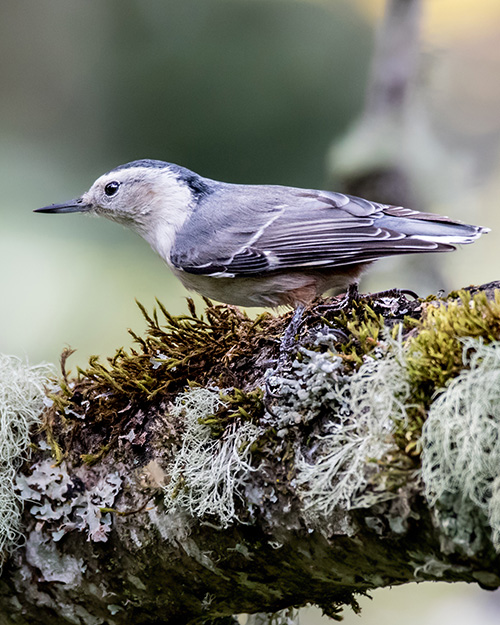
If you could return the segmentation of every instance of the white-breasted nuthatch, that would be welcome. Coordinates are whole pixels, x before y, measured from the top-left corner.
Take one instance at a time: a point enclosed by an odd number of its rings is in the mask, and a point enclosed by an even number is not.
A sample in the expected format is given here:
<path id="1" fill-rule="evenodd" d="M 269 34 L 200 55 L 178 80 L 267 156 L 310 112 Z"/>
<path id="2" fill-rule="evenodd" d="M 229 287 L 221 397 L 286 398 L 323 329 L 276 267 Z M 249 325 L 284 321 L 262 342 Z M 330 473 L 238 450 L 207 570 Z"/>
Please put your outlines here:
<path id="1" fill-rule="evenodd" d="M 401 254 L 452 251 L 455 244 L 469 244 L 489 229 L 452 220 L 446 217 L 373 202 L 339 193 L 281 186 L 228 184 L 205 178 L 180 166 L 157 160 L 138 160 L 118 167 L 98 178 L 88 191 L 75 200 L 40 208 L 35 212 L 52 213 L 83 212 L 106 217 L 131 228 L 141 235 L 166 262 L 185 287 L 218 301 L 245 306 L 271 306 L 305 304 L 329 289 L 344 289 L 358 281 L 363 270 L 374 261 L 383 257 Z"/>

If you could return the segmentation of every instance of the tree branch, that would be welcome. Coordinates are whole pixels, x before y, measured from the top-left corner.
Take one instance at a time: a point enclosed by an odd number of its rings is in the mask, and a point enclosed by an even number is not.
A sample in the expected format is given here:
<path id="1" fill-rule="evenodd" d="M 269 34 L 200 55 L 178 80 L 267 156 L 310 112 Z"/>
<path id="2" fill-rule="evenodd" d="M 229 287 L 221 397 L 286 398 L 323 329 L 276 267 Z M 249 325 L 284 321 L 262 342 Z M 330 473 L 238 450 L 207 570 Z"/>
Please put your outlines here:
<path id="1" fill-rule="evenodd" d="M 376 588 L 419 580 L 468 581 L 490 588 L 499 587 L 500 501 L 498 425 L 500 421 L 500 298 L 492 295 L 497 283 L 437 301 L 410 301 L 405 296 L 384 297 L 356 304 L 350 312 L 335 311 L 335 300 L 310 306 L 297 339 L 297 349 L 276 369 L 277 341 L 287 320 L 265 314 L 253 321 L 235 308 L 209 305 L 204 316 L 171 317 L 167 311 L 147 317 L 148 331 L 131 354 L 120 351 L 104 366 L 95 359 L 75 379 L 64 369 L 43 416 L 43 429 L 32 436 L 37 447 L 17 480 L 17 493 L 25 502 L 22 532 L 26 538 L 5 563 L 0 586 L 0 624 L 137 624 L 229 623 L 236 613 L 269 613 L 314 602 L 333 617 L 344 603 L 356 607 L 355 596 Z"/>

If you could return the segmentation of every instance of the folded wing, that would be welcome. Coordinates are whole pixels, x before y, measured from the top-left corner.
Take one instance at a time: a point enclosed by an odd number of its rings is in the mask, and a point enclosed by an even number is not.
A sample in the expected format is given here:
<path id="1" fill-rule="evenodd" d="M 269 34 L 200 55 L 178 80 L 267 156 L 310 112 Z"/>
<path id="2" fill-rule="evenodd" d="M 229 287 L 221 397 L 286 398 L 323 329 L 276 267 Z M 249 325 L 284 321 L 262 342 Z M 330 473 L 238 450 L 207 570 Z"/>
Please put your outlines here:
<path id="1" fill-rule="evenodd" d="M 201 203 L 178 234 L 171 256 L 173 265 L 189 273 L 217 276 L 255 276 L 274 271 L 297 270 L 304 268 L 332 268 L 368 262 L 387 256 L 414 253 L 452 251 L 455 243 L 471 243 L 486 229 L 457 222 L 441 216 L 421 213 L 400 207 L 389 206 L 342 194 L 282 187 L 222 185 L 210 198 L 210 202 Z"/>

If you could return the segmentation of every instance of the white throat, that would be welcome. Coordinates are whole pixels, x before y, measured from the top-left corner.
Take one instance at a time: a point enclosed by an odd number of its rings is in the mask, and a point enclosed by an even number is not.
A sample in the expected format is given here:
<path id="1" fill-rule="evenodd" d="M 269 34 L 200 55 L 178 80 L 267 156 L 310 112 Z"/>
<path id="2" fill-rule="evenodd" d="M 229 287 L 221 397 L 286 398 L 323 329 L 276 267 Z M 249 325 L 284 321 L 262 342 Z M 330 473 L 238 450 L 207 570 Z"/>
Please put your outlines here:
<path id="1" fill-rule="evenodd" d="M 149 198 L 149 208 L 147 216 L 142 223 L 137 223 L 135 229 L 168 264 L 170 264 L 170 252 L 177 232 L 182 226 L 191 213 L 193 206 L 193 198 L 192 193 L 188 186 L 179 181 L 173 172 L 162 170 L 156 183 L 154 196 Z"/>

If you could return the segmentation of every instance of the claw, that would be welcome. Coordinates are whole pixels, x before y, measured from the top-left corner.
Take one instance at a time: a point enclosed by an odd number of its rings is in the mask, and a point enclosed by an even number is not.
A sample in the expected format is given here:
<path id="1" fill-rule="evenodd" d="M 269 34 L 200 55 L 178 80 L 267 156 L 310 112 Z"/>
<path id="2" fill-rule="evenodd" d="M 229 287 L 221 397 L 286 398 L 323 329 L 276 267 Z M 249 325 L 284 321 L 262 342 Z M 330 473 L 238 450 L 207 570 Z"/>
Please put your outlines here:
<path id="1" fill-rule="evenodd" d="M 364 299 L 374 299 L 386 297 L 391 297 L 395 298 L 403 296 L 409 296 L 416 300 L 420 298 L 417 293 L 407 289 L 400 289 L 394 288 L 387 290 L 369 294 L 365 294 L 361 297 Z"/>

